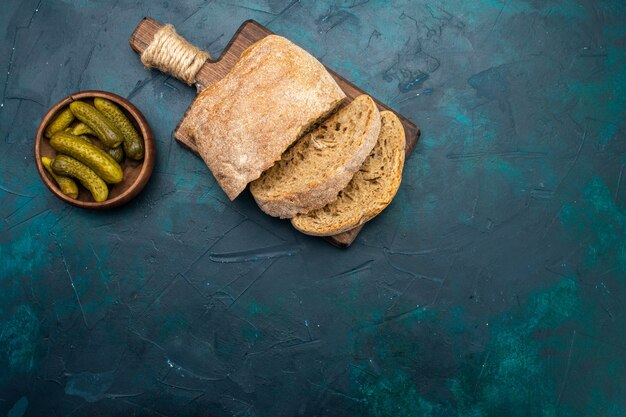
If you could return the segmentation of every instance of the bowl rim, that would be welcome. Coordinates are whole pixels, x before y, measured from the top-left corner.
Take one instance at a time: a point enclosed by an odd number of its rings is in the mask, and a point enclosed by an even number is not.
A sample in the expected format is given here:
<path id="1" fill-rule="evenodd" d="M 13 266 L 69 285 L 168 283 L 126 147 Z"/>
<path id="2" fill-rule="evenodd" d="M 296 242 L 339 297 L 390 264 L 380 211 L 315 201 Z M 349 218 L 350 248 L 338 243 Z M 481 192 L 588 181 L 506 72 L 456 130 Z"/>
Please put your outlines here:
<path id="1" fill-rule="evenodd" d="M 35 134 L 34 156 L 39 174 L 47 188 L 55 195 L 62 200 L 77 207 L 93 209 L 105 209 L 117 207 L 126 203 L 136 196 L 146 185 L 153 171 L 155 160 L 155 145 L 152 131 L 147 121 L 141 112 L 128 100 L 116 94 L 100 90 L 86 90 L 71 94 L 55 103 L 47 112 L 42 119 Z M 123 107 L 127 112 L 131 114 L 139 128 L 144 142 L 144 158 L 141 164 L 141 169 L 135 181 L 123 192 L 114 198 L 99 202 L 90 202 L 74 199 L 62 193 L 54 180 L 43 166 L 40 153 L 40 144 L 44 137 L 44 130 L 53 117 L 62 109 L 74 101 L 82 99 L 100 97 L 108 99 Z"/>

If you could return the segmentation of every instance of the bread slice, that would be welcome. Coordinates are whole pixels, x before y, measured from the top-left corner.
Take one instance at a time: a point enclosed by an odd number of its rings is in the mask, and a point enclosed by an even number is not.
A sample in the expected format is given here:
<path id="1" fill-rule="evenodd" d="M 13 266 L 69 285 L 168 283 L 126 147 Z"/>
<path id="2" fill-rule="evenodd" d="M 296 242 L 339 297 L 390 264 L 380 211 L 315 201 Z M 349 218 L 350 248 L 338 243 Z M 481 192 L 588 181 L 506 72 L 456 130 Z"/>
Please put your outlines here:
<path id="1" fill-rule="evenodd" d="M 382 125 L 376 146 L 347 186 L 339 194 L 336 200 L 322 208 L 308 213 L 295 216 L 291 221 L 292 225 L 298 230 L 306 234 L 320 236 L 335 235 L 352 229 L 368 221 L 384 210 L 390 203 L 400 186 L 405 155 L 405 138 L 404 129 L 399 119 L 394 113 L 387 111 L 381 112 Z"/>
<path id="2" fill-rule="evenodd" d="M 250 185 L 251 192 L 261 209 L 269 215 L 289 219 L 299 213 L 305 213 L 316 208 L 320 208 L 333 201 L 359 168 L 374 146 L 380 131 L 381 121 L 375 102 L 367 94 L 356 98 L 349 104 L 339 110 L 317 128 L 303 137 L 292 147 L 285 152 L 280 160 Z"/>
<path id="3" fill-rule="evenodd" d="M 258 178 L 262 172 L 273 165 L 287 148 L 315 123 L 330 114 L 345 99 L 345 94 L 321 63 L 305 51 L 283 37 L 270 35 L 248 47 L 226 77 L 203 90 L 197 97 L 178 128 L 179 133 L 195 141 L 199 153 L 228 197 L 233 200 L 243 191 L 249 182 Z"/>

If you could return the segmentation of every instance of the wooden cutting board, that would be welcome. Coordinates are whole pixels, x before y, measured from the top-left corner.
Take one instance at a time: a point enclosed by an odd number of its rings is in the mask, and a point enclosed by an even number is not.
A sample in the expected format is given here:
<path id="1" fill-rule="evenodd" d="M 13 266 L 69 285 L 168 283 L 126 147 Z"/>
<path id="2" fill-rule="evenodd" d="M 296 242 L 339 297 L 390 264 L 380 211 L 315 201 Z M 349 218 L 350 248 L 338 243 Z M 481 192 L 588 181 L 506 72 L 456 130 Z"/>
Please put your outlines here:
<path id="1" fill-rule="evenodd" d="M 196 87 L 198 92 L 202 91 L 207 86 L 225 77 L 238 60 L 244 50 L 257 41 L 273 33 L 261 24 L 253 20 L 248 20 L 241 25 L 219 58 L 207 60 L 197 75 Z M 144 51 L 152 40 L 155 34 L 162 25 L 147 16 L 139 24 L 131 36 L 129 43 L 133 50 L 140 54 Z M 396 113 L 404 126 L 406 137 L 406 153 L 407 157 L 412 151 L 420 134 L 419 129 L 410 121 L 401 115 Z M 346 247 L 353 242 L 361 230 L 363 225 L 354 229 L 334 236 L 324 238 L 335 246 Z M 345 93 L 350 101 L 365 92 L 354 85 L 333 71 L 327 68 L 330 73 Z M 175 139 L 198 156 L 197 147 L 193 140 L 179 131 L 180 121 L 174 133 Z M 374 98 L 380 110 L 392 110 Z"/>

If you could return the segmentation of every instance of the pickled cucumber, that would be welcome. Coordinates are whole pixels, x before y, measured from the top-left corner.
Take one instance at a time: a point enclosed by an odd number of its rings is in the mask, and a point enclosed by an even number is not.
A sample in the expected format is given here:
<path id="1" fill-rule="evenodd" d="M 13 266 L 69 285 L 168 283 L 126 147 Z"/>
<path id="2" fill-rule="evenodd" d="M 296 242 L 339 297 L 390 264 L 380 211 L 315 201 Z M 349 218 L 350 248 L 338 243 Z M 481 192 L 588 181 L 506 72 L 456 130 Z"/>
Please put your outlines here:
<path id="1" fill-rule="evenodd" d="M 84 135 L 86 134 L 96 136 L 96 133 L 88 126 L 84 123 L 80 122 L 72 129 L 71 133 L 77 136 Z"/>
<path id="2" fill-rule="evenodd" d="M 66 155 L 58 155 L 51 164 L 53 171 L 59 175 L 71 176 L 79 180 L 83 186 L 89 190 L 96 202 L 100 202 L 105 201 L 108 197 L 108 189 L 106 183 L 92 170 L 87 166 L 73 158 Z"/>
<path id="3" fill-rule="evenodd" d="M 121 163 L 124 159 L 124 151 L 122 146 L 115 148 L 107 148 L 106 151 L 116 162 Z"/>
<path id="4" fill-rule="evenodd" d="M 99 97 L 94 98 L 94 106 L 108 118 L 122 132 L 124 139 L 123 145 L 125 154 L 130 158 L 136 160 L 141 160 L 144 156 L 144 144 L 142 139 L 137 132 L 133 125 L 124 114 L 119 107 L 109 100 Z"/>
<path id="5" fill-rule="evenodd" d="M 116 162 L 121 163 L 124 158 L 124 154 L 123 147 L 120 146 L 116 148 L 111 148 L 101 145 L 99 147 L 107 152 Z M 86 135 L 80 135 L 76 136 L 94 145 L 98 146 L 98 143 L 96 139 L 90 136 Z"/>
<path id="6" fill-rule="evenodd" d="M 97 109 L 91 105 L 81 101 L 75 101 L 70 104 L 70 108 L 74 116 L 91 128 L 91 129 L 104 144 L 109 147 L 117 147 L 121 145 L 124 139 L 123 135 L 115 125 Z"/>
<path id="7" fill-rule="evenodd" d="M 58 152 L 68 155 L 78 160 L 86 165 L 105 181 L 112 184 L 121 182 L 123 178 L 123 171 L 120 165 L 108 154 L 97 146 L 92 144 L 81 138 L 64 132 L 57 132 L 50 141 L 50 145 Z"/>
<path id="8" fill-rule="evenodd" d="M 53 160 L 47 157 L 42 157 L 41 160 L 42 164 L 45 168 L 50 174 L 56 182 L 63 193 L 68 196 L 75 199 L 78 197 L 78 189 L 77 185 L 74 180 L 68 177 L 56 174 L 52 169 L 51 165 Z"/>
<path id="9" fill-rule="evenodd" d="M 50 139 L 56 132 L 62 131 L 68 127 L 74 120 L 75 117 L 73 113 L 69 108 L 66 108 L 58 114 L 47 126 L 43 134 Z"/>
<path id="10" fill-rule="evenodd" d="M 96 140 L 93 138 L 87 135 L 73 135 L 75 136 L 91 144 L 97 145 L 96 144 Z"/>

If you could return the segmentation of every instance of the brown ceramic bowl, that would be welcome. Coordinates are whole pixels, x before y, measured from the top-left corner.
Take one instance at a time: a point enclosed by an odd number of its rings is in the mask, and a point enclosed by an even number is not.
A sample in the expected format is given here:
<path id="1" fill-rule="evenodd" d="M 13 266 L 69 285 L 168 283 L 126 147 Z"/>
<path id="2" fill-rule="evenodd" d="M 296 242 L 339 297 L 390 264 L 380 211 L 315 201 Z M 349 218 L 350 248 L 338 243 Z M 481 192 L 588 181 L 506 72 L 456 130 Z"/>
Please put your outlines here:
<path id="1" fill-rule="evenodd" d="M 44 116 L 38 128 L 35 139 L 35 157 L 38 171 L 45 184 L 51 192 L 64 201 L 78 207 L 93 209 L 108 209 L 125 204 L 137 195 L 147 183 L 153 170 L 155 159 L 155 146 L 152 132 L 146 120 L 139 110 L 126 99 L 109 92 L 92 90 L 94 91 L 84 91 L 73 94 L 56 103 Z M 90 192 L 79 184 L 79 195 L 76 200 L 62 193 L 55 181 L 43 166 L 41 160 L 43 156 L 54 158 L 56 152 L 50 145 L 48 139 L 44 137 L 44 131 L 46 127 L 60 111 L 66 108 L 72 101 L 80 100 L 93 104 L 94 97 L 100 97 L 108 99 L 118 105 L 133 124 L 144 141 L 145 149 L 144 159 L 138 162 L 125 157 L 121 165 L 124 172 L 124 180 L 117 184 L 109 184 L 109 198 L 102 202 L 94 202 Z"/>

